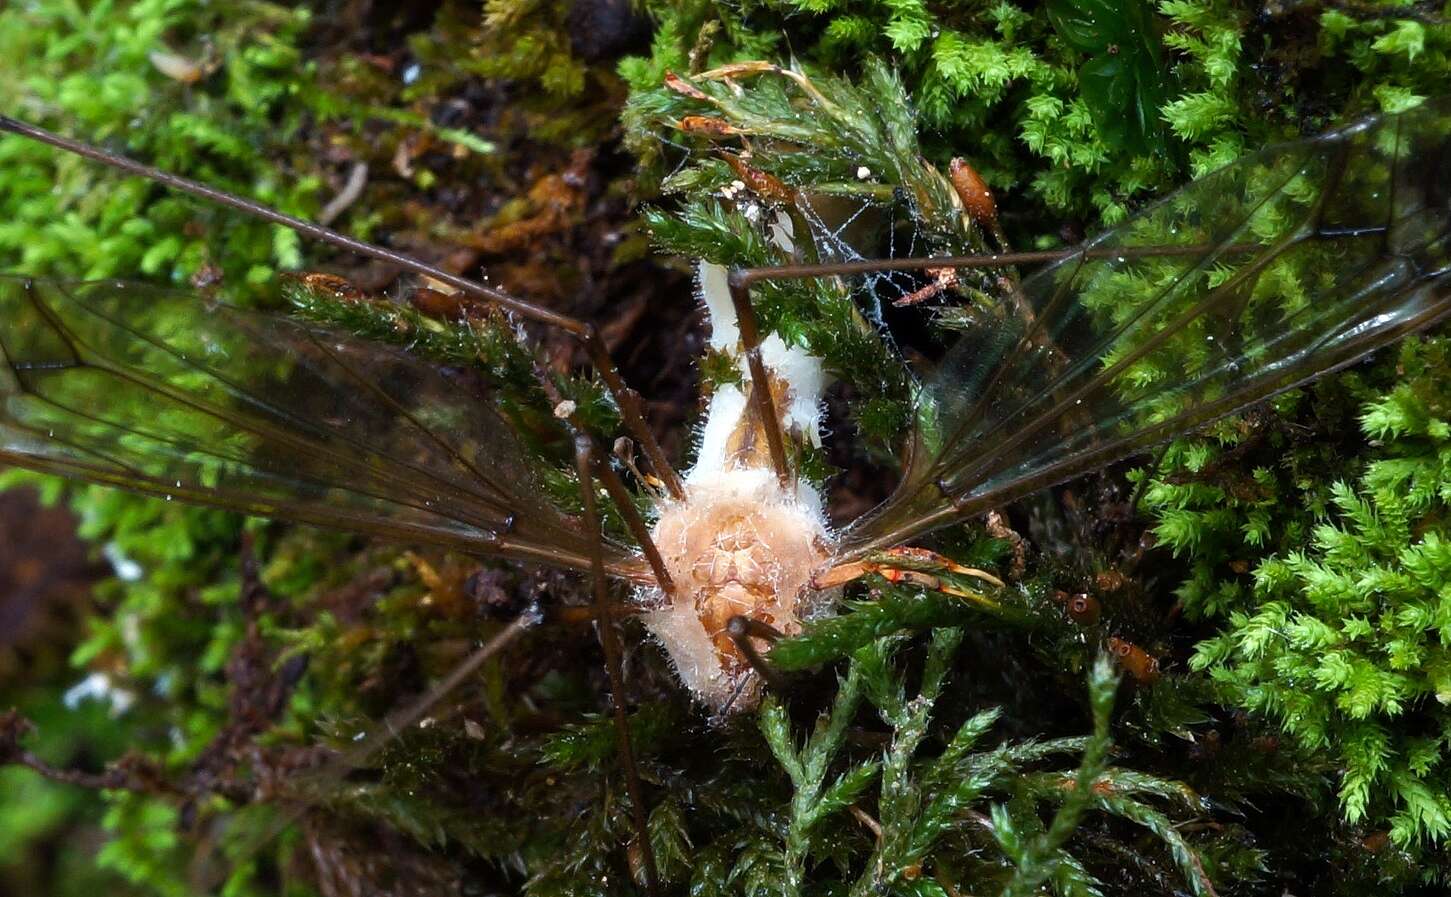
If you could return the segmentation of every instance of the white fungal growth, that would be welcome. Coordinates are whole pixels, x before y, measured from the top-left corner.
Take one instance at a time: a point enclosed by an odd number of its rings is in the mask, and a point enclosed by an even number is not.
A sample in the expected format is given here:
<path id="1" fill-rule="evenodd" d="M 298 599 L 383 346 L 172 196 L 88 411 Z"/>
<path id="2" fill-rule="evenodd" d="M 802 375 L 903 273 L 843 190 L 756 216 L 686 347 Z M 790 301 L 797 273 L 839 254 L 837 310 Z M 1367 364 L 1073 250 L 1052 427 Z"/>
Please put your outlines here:
<path id="1" fill-rule="evenodd" d="M 664 502 L 652 533 L 675 587 L 670 597 L 655 588 L 640 597 L 654 608 L 641 618 L 669 654 L 683 683 L 704 703 L 718 712 L 751 708 L 759 699 L 759 681 L 725 627 L 737 615 L 768 625 L 786 636 L 800 632 L 801 622 L 822 606 L 811 586 L 811 575 L 830 557 L 834 543 L 823 513 L 821 498 L 812 485 L 797 478 L 784 488 L 770 464 L 762 427 L 749 402 L 751 376 L 741 354 L 739 331 L 723 267 L 701 263 L 700 292 L 710 314 L 712 348 L 735 356 L 744 384 L 719 386 L 711 397 L 695 466 L 684 475 L 684 500 Z M 820 446 L 821 398 L 826 379 L 819 359 L 771 334 L 760 346 L 782 430 L 792 437 Z M 786 225 L 772 225 L 775 242 L 789 249 L 792 237 Z"/>
<path id="2" fill-rule="evenodd" d="M 787 402 L 777 408 L 785 430 L 806 437 L 813 446 L 820 447 L 821 401 L 826 379 L 820 360 L 799 347 L 788 347 L 778 335 L 770 334 L 760 344 L 762 358 L 771 376 L 780 380 L 788 389 Z M 711 397 L 695 467 L 686 475 L 688 479 L 722 470 L 726 463 L 726 442 L 739 424 L 746 406 L 751 380 L 749 368 L 742 362 L 738 367 L 744 382 L 740 386 L 729 384 L 719 386 Z M 734 308 L 729 295 L 726 270 L 717 264 L 700 263 L 699 281 L 711 324 L 710 346 L 719 352 L 737 353 L 740 339 Z"/>
<path id="3" fill-rule="evenodd" d="M 828 557 L 831 543 L 819 510 L 784 492 L 769 468 L 738 468 L 687 483 L 685 500 L 667 506 L 652 533 L 676 588 L 671 600 L 641 618 L 669 654 L 683 683 L 704 703 L 716 711 L 748 709 L 758 700 L 758 681 L 728 636 L 725 627 L 736 614 L 767 624 L 785 635 L 798 634 L 803 618 L 814 608 L 808 600 L 811 573 Z"/>

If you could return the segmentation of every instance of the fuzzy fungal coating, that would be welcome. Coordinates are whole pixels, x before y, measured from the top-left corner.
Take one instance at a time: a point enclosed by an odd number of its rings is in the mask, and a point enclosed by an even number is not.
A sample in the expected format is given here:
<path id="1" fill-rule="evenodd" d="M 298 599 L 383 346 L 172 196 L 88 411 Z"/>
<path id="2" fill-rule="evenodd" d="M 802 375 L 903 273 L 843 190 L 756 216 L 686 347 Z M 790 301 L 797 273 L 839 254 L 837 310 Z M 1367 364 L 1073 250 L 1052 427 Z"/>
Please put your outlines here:
<path id="1" fill-rule="evenodd" d="M 829 603 L 827 597 L 810 589 L 812 574 L 831 557 L 834 545 L 816 489 L 799 479 L 783 488 L 764 455 L 760 421 L 753 418 L 749 402 L 750 374 L 742 363 L 743 387 L 723 385 L 712 394 L 694 467 L 685 475 L 685 499 L 663 504 L 652 535 L 676 587 L 671 597 L 652 590 L 641 598 L 654 608 L 642 620 L 668 653 L 682 681 L 702 703 L 719 713 L 750 709 L 759 699 L 760 681 L 726 630 L 731 619 L 738 615 L 766 624 L 784 635 L 799 634 L 802 621 Z M 762 353 L 783 430 L 793 438 L 820 444 L 821 395 L 826 381 L 820 360 L 772 335 L 762 343 Z M 710 314 L 713 347 L 734 354 L 739 351 L 739 335 L 723 268 L 702 263 L 700 273 L 701 295 Z M 777 242 L 789 242 L 789 234 L 777 232 Z"/>
<path id="2" fill-rule="evenodd" d="M 767 624 L 785 635 L 799 634 L 802 620 L 817 608 L 809 599 L 811 574 L 829 557 L 832 542 L 817 506 L 783 490 L 770 469 L 743 466 L 688 483 L 685 500 L 667 505 L 654 529 L 654 538 L 677 590 L 661 607 L 644 615 L 643 622 L 664 646 L 685 686 L 716 713 L 753 708 L 759 697 L 759 680 L 725 630 L 731 618 L 738 615 Z"/>

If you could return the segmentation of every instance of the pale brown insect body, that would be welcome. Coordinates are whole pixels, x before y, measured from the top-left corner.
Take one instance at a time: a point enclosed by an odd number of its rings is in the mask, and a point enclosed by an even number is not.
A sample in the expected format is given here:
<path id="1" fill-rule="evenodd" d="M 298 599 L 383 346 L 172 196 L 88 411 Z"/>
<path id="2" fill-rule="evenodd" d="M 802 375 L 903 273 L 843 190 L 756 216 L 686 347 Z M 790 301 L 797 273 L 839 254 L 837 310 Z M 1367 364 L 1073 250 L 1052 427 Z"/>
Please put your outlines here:
<path id="1" fill-rule="evenodd" d="M 464 400 L 447 373 L 404 353 L 317 326 L 133 284 L 69 284 L 0 276 L 0 462 L 225 508 L 588 573 L 613 693 L 620 748 L 649 890 L 655 887 L 641 790 L 631 754 L 609 577 L 636 587 L 644 619 L 696 697 L 717 712 L 750 706 L 758 696 L 761 648 L 823 608 L 832 588 L 866 572 L 893 572 L 873 555 L 1147 448 L 1339 367 L 1451 314 L 1451 103 L 1443 102 L 1264 151 L 1203 178 L 1077 250 L 791 264 L 738 270 L 703 267 L 702 292 L 712 315 L 712 346 L 735 357 L 742 380 L 713 394 L 695 465 L 677 475 L 591 325 L 385 249 L 0 116 L 0 128 L 174 187 L 423 276 L 579 339 L 661 487 L 653 523 L 637 511 L 630 490 L 568 402 L 551 398 L 573 437 L 581 514 L 569 516 L 543 498 L 518 439 L 495 406 Z M 842 277 L 892 269 L 935 273 L 934 298 L 956 281 L 936 272 L 1047 262 L 1048 266 L 1021 282 L 1003 273 L 1004 295 L 971 310 L 974 323 L 919 385 L 900 482 L 882 506 L 836 533 L 827 526 L 821 496 L 793 470 L 786 444 L 819 444 L 822 371 L 817 359 L 757 330 L 749 290 L 760 282 Z M 389 731 L 416 722 L 445 691 L 537 622 L 528 613 L 500 631 L 433 691 L 389 719 Z M 639 549 L 601 535 L 601 485 Z M 763 205 L 804 202 L 797 191 L 770 190 Z M 763 63 L 721 77 L 783 71 Z M 789 255 L 792 235 L 778 227 L 770 234 Z M 931 587 L 932 574 L 894 577 Z"/>
<path id="2" fill-rule="evenodd" d="M 782 490 L 770 468 L 742 467 L 721 472 L 704 483 L 687 479 L 687 500 L 666 506 L 652 532 L 676 586 L 673 596 L 649 595 L 644 600 L 660 606 L 641 617 L 668 652 L 683 683 L 713 710 L 746 709 L 755 704 L 758 682 L 728 629 L 733 618 L 742 617 L 767 625 L 783 635 L 799 634 L 802 620 L 822 604 L 810 599 L 811 574 L 829 558 L 832 542 L 817 508 Z"/>
<path id="3" fill-rule="evenodd" d="M 825 519 L 822 498 L 810 483 L 795 477 L 784 483 L 772 466 L 765 429 L 770 425 L 799 441 L 820 444 L 820 406 L 825 377 L 819 360 L 773 336 L 760 347 L 777 419 L 766 423 L 749 400 L 750 371 L 742 365 L 743 384 L 719 387 L 712 396 L 700 438 L 695 465 L 684 475 L 684 500 L 665 500 L 651 534 L 674 584 L 673 595 L 653 588 L 640 597 L 650 609 L 641 618 L 669 655 L 684 684 L 713 711 L 750 709 L 758 699 L 759 683 L 739 638 L 728 630 L 737 616 L 787 636 L 799 633 L 802 621 L 827 606 L 826 596 L 815 593 L 811 577 L 832 555 L 836 545 Z M 712 347 L 735 356 L 741 351 L 740 336 L 723 268 L 701 265 L 701 295 L 710 317 Z"/>

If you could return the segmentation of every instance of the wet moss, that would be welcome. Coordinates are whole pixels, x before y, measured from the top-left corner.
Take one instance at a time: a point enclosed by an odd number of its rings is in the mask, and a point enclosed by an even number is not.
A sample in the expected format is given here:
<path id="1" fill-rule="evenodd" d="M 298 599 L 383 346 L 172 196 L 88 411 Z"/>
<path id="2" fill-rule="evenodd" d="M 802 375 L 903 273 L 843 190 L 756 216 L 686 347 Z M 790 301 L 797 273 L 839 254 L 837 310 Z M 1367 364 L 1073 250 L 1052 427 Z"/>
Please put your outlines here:
<path id="1" fill-rule="evenodd" d="M 668 888 L 703 893 L 998 890 L 1203 890 L 1203 878 L 1263 891 L 1415 887 L 1444 851 L 1440 617 L 1445 353 L 1434 339 L 1170 447 L 1156 465 L 1116 470 L 1016 506 L 998 525 L 944 534 L 939 549 L 1005 573 L 1024 538 L 1011 622 L 872 580 L 880 595 L 792 644 L 795 692 L 754 719 L 712 728 L 674 684 L 657 651 L 632 638 L 629 695 L 655 853 Z M 1019 247 L 1056 246 L 1115 222 L 1152 196 L 1260 145 L 1443 89 L 1449 29 L 1419 8 L 1214 3 L 886 4 L 648 2 L 642 15 L 612 3 L 313 4 L 128 0 L 87 7 L 41 0 L 0 12 L 0 99 L 6 110 L 311 218 L 366 170 L 362 196 L 334 212 L 339 226 L 503 285 L 605 326 L 633 381 L 655 384 L 653 414 L 676 458 L 686 456 L 695 403 L 688 262 L 643 258 L 635 201 L 651 200 L 656 237 L 683 256 L 705 256 L 752 227 L 675 204 L 740 176 L 717 158 L 679 169 L 685 95 L 664 88 L 666 71 L 694 75 L 738 60 L 797 58 L 825 77 L 875 89 L 887 135 L 918 140 L 778 155 L 776 175 L 852 182 L 860 165 L 910 178 L 918 165 L 967 156 L 996 193 L 1005 240 Z M 73 487 L 83 535 L 146 574 L 103 583 L 71 674 L 46 664 L 10 677 L 0 702 L 23 703 L 51 763 L 95 768 L 131 748 L 197 792 L 190 800 L 141 787 L 92 799 L 10 769 L 22 786 L 0 798 L 7 867 L 86 837 L 104 804 L 102 874 L 139 894 L 186 894 L 194 842 L 177 834 L 225 820 L 232 893 L 401 892 L 631 893 L 640 868 L 621 771 L 609 745 L 605 681 L 588 627 L 544 629 L 483 669 L 420 726 L 342 777 L 301 775 L 446 671 L 529 602 L 582 603 L 580 583 L 562 576 L 389 547 Z M 396 275 L 13 139 L 0 139 L 0 259 L 8 270 L 67 277 L 124 275 L 180 284 L 210 264 L 238 297 L 268 302 L 277 270 L 326 267 L 378 292 Z M 858 374 L 850 420 L 879 447 L 835 466 L 882 460 L 907 414 L 908 376 L 876 350 L 841 304 L 782 294 L 768 303 L 768 322 Z M 1082 687 L 1109 626 L 1163 674 L 1126 677 L 1109 727 L 1104 670 Z M 97 704 L 66 714 L 56 697 L 85 671 L 105 674 L 137 703 L 113 719 Z M 1152 38 L 1115 75 L 1109 45 L 1074 31 L 1085 14 Z M 52 864 L 44 893 L 81 893 L 98 885 L 83 856 Z M 560 371 L 584 369 L 572 343 L 536 331 L 540 357 Z M 236 559 L 244 533 L 256 538 L 267 599 L 242 600 L 255 583 Z M 1108 100 L 1127 93 L 1144 113 L 1132 134 L 1106 120 Z M 290 798 L 311 805 L 283 841 L 261 840 Z M 1075 619 L 1060 593 L 1100 601 L 1103 619 Z M 1346 655 L 1343 681 L 1321 683 L 1329 643 Z M 787 128 L 801 98 L 781 94 L 766 123 Z M 882 94 L 883 77 L 899 83 L 907 104 Z M 229 738 L 247 760 L 220 762 Z M 910 211 L 930 232 L 931 203 Z M 869 505 L 873 484 L 846 479 Z"/>

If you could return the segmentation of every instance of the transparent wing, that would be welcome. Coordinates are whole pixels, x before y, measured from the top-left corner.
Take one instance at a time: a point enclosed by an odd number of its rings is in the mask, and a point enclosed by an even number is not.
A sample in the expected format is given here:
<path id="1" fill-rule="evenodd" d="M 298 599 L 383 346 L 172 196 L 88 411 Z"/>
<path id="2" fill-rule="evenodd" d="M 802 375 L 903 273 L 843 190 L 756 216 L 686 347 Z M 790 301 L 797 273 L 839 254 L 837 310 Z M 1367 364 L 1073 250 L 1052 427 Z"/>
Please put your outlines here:
<path id="1" fill-rule="evenodd" d="M 246 311 L 192 294 L 121 282 L 73 284 L 0 275 L 0 461 L 175 499 L 412 542 L 442 545 L 472 553 L 526 559 L 565 568 L 589 570 L 589 545 L 583 527 L 545 502 L 513 433 L 475 379 L 425 364 L 405 353 L 284 317 Z M 628 551 L 610 544 L 605 555 L 617 576 L 638 573 Z"/>
<path id="2" fill-rule="evenodd" d="M 1111 462 L 1343 365 L 1448 314 L 1451 301 L 1451 102 L 1442 101 L 1395 116 L 1372 119 L 1321 137 L 1267 149 L 1196 181 L 1008 291 L 997 306 L 975 308 L 976 322 L 952 348 L 921 391 L 916 452 L 895 495 L 846 535 L 845 551 L 885 547 Z"/>

